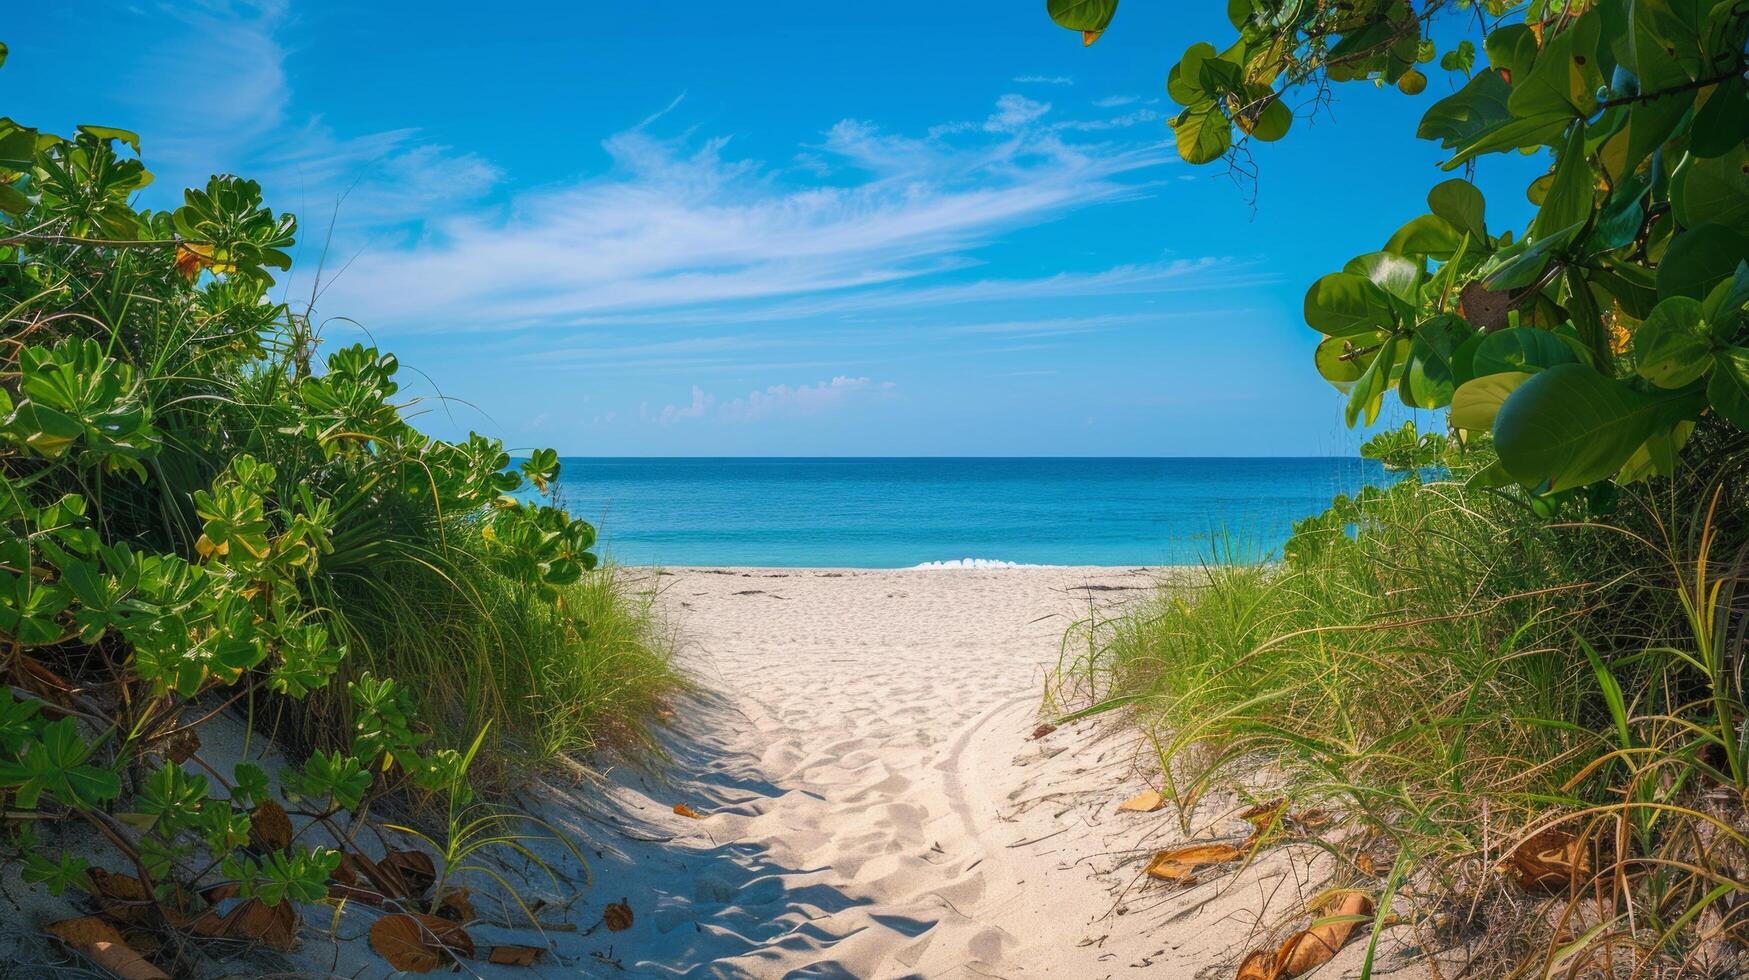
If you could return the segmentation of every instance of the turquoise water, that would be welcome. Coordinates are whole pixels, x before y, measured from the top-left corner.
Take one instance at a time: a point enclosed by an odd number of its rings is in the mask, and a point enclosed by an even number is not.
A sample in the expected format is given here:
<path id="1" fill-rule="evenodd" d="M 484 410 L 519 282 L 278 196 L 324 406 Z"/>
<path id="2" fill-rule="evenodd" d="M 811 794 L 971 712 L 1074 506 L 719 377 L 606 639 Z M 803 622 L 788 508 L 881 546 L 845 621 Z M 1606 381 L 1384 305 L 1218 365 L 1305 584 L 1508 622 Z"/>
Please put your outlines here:
<path id="1" fill-rule="evenodd" d="M 893 567 L 966 560 L 1031 564 L 1124 565 L 1197 563 L 1208 560 L 1249 560 L 1277 554 L 1295 519 L 1324 510 L 1332 496 L 1390 480 L 1376 462 L 1354 458 L 1188 458 L 1002 459 L 564 458 L 560 490 L 572 512 L 597 524 L 605 556 L 626 564 Z"/>

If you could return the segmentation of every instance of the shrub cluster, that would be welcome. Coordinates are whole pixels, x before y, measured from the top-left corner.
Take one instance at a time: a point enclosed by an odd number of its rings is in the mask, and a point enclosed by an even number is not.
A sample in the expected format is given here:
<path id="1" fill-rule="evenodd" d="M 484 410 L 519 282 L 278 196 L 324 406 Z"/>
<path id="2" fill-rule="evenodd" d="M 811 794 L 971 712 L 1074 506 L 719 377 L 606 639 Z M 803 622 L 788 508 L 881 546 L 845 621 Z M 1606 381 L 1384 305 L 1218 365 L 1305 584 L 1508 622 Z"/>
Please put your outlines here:
<path id="1" fill-rule="evenodd" d="M 490 726 L 503 755 L 576 751 L 613 710 L 637 711 L 669 676 L 646 615 L 596 563 L 594 529 L 556 505 L 557 454 L 541 449 L 515 467 L 500 442 L 475 434 L 458 443 L 431 438 L 410 424 L 393 354 L 354 344 L 315 363 L 316 333 L 308 318 L 269 298 L 275 275 L 290 268 L 297 221 L 267 208 L 255 181 L 217 175 L 170 211 L 137 210 L 132 199 L 150 180 L 134 133 L 88 125 L 63 138 L 0 117 L 0 674 L 0 794 L 9 809 L 82 819 L 132 862 L 130 881 L 163 924 L 225 931 L 201 907 L 220 896 L 274 911 L 328 897 L 336 882 L 366 877 L 381 890 L 419 895 L 344 845 L 357 831 L 346 827 L 385 795 L 414 789 L 465 807 L 471 797 L 468 769 Z M 277 800 L 266 771 L 247 760 L 222 769 L 201 758 L 201 728 L 227 708 L 304 735 L 305 761 L 280 773 Z M 13 821 L 26 880 L 115 899 L 117 877 L 88 865 L 87 856 L 37 847 L 31 820 Z M 285 806 L 304 818 L 340 847 L 308 846 L 289 834 Z M 422 700 L 441 718 L 435 728 L 419 721 Z"/>

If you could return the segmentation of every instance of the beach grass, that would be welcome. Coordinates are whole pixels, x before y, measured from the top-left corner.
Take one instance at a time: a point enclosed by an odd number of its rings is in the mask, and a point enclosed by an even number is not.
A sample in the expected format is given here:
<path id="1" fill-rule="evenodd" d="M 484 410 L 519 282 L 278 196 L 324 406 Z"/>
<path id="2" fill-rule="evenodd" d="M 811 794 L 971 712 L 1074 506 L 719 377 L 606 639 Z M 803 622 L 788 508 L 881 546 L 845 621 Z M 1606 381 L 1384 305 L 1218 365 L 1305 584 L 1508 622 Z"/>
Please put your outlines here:
<path id="1" fill-rule="evenodd" d="M 423 721 L 440 744 L 465 746 L 481 731 L 489 733 L 471 773 L 481 787 L 511 788 L 542 768 L 609 749 L 637 755 L 653 747 L 649 728 L 661 703 L 682 684 L 672 659 L 673 635 L 654 609 L 654 591 L 637 573 L 608 563 L 594 569 L 550 599 L 520 587 L 465 550 L 440 565 L 421 560 L 388 561 L 372 574 L 336 584 L 336 605 L 354 641 L 353 668 L 395 678 L 412 693 Z M 340 693 L 311 703 L 307 720 L 316 741 L 336 739 L 350 715 Z"/>
<path id="2" fill-rule="evenodd" d="M 1517 495 L 1414 480 L 1339 505 L 1288 544 L 1289 560 L 1272 565 L 1212 566 L 1109 619 L 1085 622 L 1069 637 L 1046 697 L 1058 715 L 1127 709 L 1157 749 L 1163 792 L 1186 811 L 1216 782 L 1344 814 L 1340 827 L 1320 838 L 1338 853 L 1336 880 L 1387 896 L 1403 891 L 1397 912 L 1501 972 L 1541 970 L 1558 951 L 1565 966 L 1642 964 L 1668 970 L 1722 956 L 1719 939 L 1742 936 L 1742 916 L 1723 897 L 1745 889 L 1740 660 L 1744 630 L 1733 598 L 1745 556 L 1741 514 L 1719 507 L 1727 488 L 1713 474 L 1629 488 L 1603 513 L 1539 514 Z M 1560 887 L 1527 888 L 1516 873 L 1523 840 L 1544 830 L 1570 850 Z"/>

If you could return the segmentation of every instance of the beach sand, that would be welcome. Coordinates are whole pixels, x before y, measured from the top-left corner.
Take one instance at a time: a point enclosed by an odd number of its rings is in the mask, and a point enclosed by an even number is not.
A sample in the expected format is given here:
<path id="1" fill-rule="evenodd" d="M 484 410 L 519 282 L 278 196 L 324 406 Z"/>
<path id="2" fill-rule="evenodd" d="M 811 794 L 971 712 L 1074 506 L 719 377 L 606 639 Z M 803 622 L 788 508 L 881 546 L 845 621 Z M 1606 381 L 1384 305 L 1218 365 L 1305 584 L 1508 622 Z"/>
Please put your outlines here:
<path id="1" fill-rule="evenodd" d="M 554 975 L 814 977 L 1231 977 L 1238 958 L 1307 924 L 1304 906 L 1328 871 L 1328 858 L 1310 846 L 1273 850 L 1240 872 L 1174 888 L 1140 874 L 1149 854 L 1191 837 L 1238 841 L 1248 828 L 1234 816 L 1244 804 L 1230 792 L 1212 791 L 1199 803 L 1189 834 L 1170 808 L 1147 814 L 1116 812 L 1117 804 L 1151 783 L 1151 748 L 1121 720 L 1079 722 L 1035 739 L 1045 670 L 1056 664 L 1068 625 L 1156 587 L 1170 570 L 1091 568 L 1013 568 L 994 570 L 681 569 L 659 573 L 660 602 L 679 629 L 686 663 L 701 686 L 669 719 L 671 763 L 654 772 L 614 771 L 608 788 L 547 786 L 534 795 L 538 810 L 591 841 L 594 882 L 568 916 L 580 931 L 550 934 L 559 957 L 542 971 Z M 603 904 L 623 898 L 636 916 L 630 929 L 612 933 L 598 924 Z M 1358 941 L 1316 975 L 1353 976 L 1365 952 Z M 1402 965 L 1394 938 L 1381 946 L 1381 977 Z M 675 803 L 695 808 L 702 820 L 673 813 Z"/>

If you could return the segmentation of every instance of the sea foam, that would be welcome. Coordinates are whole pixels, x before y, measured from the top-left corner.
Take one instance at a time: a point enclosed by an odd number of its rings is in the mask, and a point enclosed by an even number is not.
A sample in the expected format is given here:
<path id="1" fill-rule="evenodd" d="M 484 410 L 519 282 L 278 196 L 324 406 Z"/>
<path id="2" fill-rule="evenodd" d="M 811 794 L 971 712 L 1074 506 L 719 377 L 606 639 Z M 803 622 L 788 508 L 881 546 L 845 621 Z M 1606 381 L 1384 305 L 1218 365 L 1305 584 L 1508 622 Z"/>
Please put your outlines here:
<path id="1" fill-rule="evenodd" d="M 1043 564 L 1019 563 L 1002 560 L 978 558 L 964 558 L 955 560 L 924 562 L 911 567 L 918 570 L 979 569 L 1034 568 L 1051 567 Z"/>

